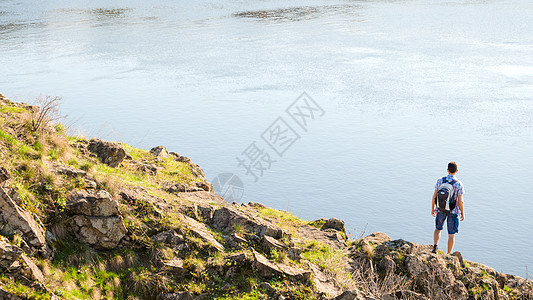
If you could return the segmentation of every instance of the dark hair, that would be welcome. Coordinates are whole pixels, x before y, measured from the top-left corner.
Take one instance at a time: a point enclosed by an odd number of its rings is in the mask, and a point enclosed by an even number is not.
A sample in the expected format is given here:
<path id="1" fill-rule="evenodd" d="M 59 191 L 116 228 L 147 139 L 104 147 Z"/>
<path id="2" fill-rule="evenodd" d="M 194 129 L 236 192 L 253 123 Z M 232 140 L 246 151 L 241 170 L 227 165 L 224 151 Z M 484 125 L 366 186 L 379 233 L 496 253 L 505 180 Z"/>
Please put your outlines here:
<path id="1" fill-rule="evenodd" d="M 453 162 L 448 163 L 448 168 L 447 168 L 450 173 L 456 173 L 458 169 L 457 163 L 452 161 Z"/>

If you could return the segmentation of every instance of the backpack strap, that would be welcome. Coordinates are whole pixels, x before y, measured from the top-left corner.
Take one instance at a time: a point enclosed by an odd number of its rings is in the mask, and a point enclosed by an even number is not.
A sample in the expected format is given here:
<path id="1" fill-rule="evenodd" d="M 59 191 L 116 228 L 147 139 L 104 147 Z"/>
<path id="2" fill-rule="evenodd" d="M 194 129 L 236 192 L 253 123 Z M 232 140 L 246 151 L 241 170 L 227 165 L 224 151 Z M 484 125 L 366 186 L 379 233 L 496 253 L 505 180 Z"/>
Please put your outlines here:
<path id="1" fill-rule="evenodd" d="M 447 181 L 447 179 L 445 175 L 442 179 L 442 183 L 446 183 Z"/>

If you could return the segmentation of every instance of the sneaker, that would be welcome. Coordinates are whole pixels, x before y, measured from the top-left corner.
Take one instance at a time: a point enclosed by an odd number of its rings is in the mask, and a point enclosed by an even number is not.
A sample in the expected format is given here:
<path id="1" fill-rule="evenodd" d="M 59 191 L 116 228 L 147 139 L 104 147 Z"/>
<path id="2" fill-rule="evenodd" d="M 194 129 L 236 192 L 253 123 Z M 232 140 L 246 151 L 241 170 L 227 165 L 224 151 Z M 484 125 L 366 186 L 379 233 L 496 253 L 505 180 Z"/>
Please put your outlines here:
<path id="1" fill-rule="evenodd" d="M 432 253 L 436 254 L 437 252 L 437 245 L 433 245 L 433 248 Z"/>

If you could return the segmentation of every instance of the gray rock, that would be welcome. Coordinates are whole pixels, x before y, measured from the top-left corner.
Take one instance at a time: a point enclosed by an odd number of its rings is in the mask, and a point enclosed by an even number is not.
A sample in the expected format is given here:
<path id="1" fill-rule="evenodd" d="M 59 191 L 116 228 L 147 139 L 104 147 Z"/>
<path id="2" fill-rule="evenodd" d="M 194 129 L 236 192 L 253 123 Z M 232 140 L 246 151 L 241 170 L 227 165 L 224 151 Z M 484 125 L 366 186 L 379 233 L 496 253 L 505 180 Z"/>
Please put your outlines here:
<path id="1" fill-rule="evenodd" d="M 395 272 L 396 268 L 396 263 L 391 258 L 385 257 L 380 261 L 379 266 L 379 268 L 387 273 L 391 273 L 392 274 Z"/>
<path id="2" fill-rule="evenodd" d="M 117 247 L 120 240 L 124 237 L 127 232 L 123 220 L 122 216 L 99 217 L 80 215 L 76 215 L 71 218 L 71 224 L 74 233 L 80 240 L 82 242 L 99 249 L 111 249 Z"/>
<path id="3" fill-rule="evenodd" d="M 176 184 L 172 183 L 168 183 L 162 187 L 164 190 L 170 193 L 177 194 L 187 192 L 192 192 L 203 191 L 203 189 L 195 184 L 196 185 L 192 185 L 184 183 L 178 183 Z"/>
<path id="4" fill-rule="evenodd" d="M 178 276 L 182 276 L 187 274 L 189 271 L 183 265 L 183 260 L 179 258 L 173 258 L 173 259 L 161 262 L 161 266 L 165 269 L 174 274 Z"/>
<path id="5" fill-rule="evenodd" d="M 390 237 L 386 234 L 381 232 L 375 232 L 365 237 L 361 240 L 368 242 L 368 243 L 381 244 L 385 242 L 391 241 Z"/>
<path id="6" fill-rule="evenodd" d="M 227 236 L 227 243 L 229 246 L 230 247 L 236 249 L 244 249 L 245 246 L 248 245 L 248 241 L 239 235 L 235 233 L 234 233 L 229 236 Z"/>
<path id="7" fill-rule="evenodd" d="M 242 266 L 248 263 L 249 261 L 248 254 L 247 256 L 246 252 L 243 252 L 234 254 L 231 255 L 226 257 L 226 260 L 230 262 L 236 263 L 238 265 Z"/>
<path id="8" fill-rule="evenodd" d="M 79 190 L 72 193 L 69 198 L 67 203 L 66 212 L 71 215 L 84 215 L 98 217 L 102 217 L 115 216 L 119 215 L 118 202 L 114 199 L 111 196 L 106 190 L 94 191 Z"/>
<path id="9" fill-rule="evenodd" d="M 298 247 L 290 247 L 287 251 L 288 257 L 293 260 L 298 261 L 300 260 L 302 251 L 302 248 Z"/>
<path id="10" fill-rule="evenodd" d="M 0 189 L 0 233 L 8 235 L 19 233 L 28 245 L 37 249 L 38 250 L 44 249 L 45 241 L 44 232 L 30 213 L 17 205 L 5 191 L 1 186 Z"/>
<path id="11" fill-rule="evenodd" d="M 15 277 L 20 278 L 27 278 L 33 281 L 44 282 L 44 277 L 42 273 L 38 267 L 23 253 L 23 250 L 16 246 L 10 244 L 8 240 L 0 235 L 0 266 L 3 271 L 11 274 Z"/>
<path id="12" fill-rule="evenodd" d="M 200 181 L 202 182 L 197 182 L 195 183 L 196 187 L 200 188 L 201 189 L 208 192 L 213 191 L 213 187 L 212 184 L 206 181 Z"/>
<path id="13" fill-rule="evenodd" d="M 424 260 L 417 256 L 411 255 L 413 256 L 407 256 L 405 260 L 406 267 L 408 271 L 411 276 L 416 277 L 420 275 L 421 274 L 429 274 L 429 268 L 426 264 Z"/>
<path id="14" fill-rule="evenodd" d="M 303 270 L 299 268 L 281 264 L 272 263 L 265 257 L 256 251 L 252 249 L 252 252 L 254 256 L 254 266 L 262 277 L 271 278 L 277 276 L 284 275 L 292 279 L 304 282 L 311 278 L 312 272 L 307 270 Z"/>
<path id="15" fill-rule="evenodd" d="M 150 175 L 157 175 L 158 172 L 160 168 L 158 167 L 154 164 L 149 164 L 136 162 L 137 166 L 137 170 L 141 172 L 146 173 Z"/>
<path id="16" fill-rule="evenodd" d="M 245 212 L 241 211 L 236 208 L 227 206 L 217 209 L 213 214 L 212 223 L 213 227 L 224 232 L 233 232 L 236 227 L 241 227 L 244 231 L 262 236 L 267 235 L 277 238 L 281 238 L 286 235 L 282 229 L 264 220 L 255 217 Z"/>
<path id="17" fill-rule="evenodd" d="M 71 178 L 78 177 L 84 177 L 88 174 L 85 171 L 73 168 L 73 167 L 62 165 L 57 165 L 55 166 L 54 167 L 54 171 L 58 174 L 64 175 Z"/>
<path id="18" fill-rule="evenodd" d="M 166 158 L 170 156 L 166 148 L 167 147 L 162 146 L 158 146 L 153 148 L 150 151 L 148 151 L 156 157 L 161 158 Z"/>
<path id="19" fill-rule="evenodd" d="M 263 204 L 254 202 L 250 202 L 249 201 L 248 206 L 256 208 L 267 208 L 267 206 Z"/>
<path id="20" fill-rule="evenodd" d="M 126 152 L 121 144 L 114 142 L 108 142 L 93 138 L 89 141 L 88 150 L 96 154 L 103 164 L 104 163 L 112 167 L 118 167 L 123 160 L 126 156 Z"/>
<path id="21" fill-rule="evenodd" d="M 464 268 L 465 266 L 463 258 L 461 252 L 457 251 L 456 251 L 452 253 L 451 254 L 451 255 L 457 257 L 457 258 L 459 262 L 460 266 Z"/>
<path id="22" fill-rule="evenodd" d="M 340 219 L 334 218 L 329 218 L 331 219 L 327 220 L 326 221 L 322 227 L 322 229 L 333 229 L 344 233 L 345 235 L 346 233 L 346 231 L 344 221 Z"/>
<path id="23" fill-rule="evenodd" d="M 270 252 L 273 250 L 275 250 L 279 252 L 285 252 L 287 246 L 285 245 L 279 241 L 269 236 L 264 235 L 262 239 L 262 243 L 263 249 L 264 249 Z"/>
<path id="24" fill-rule="evenodd" d="M 167 244 L 171 246 L 176 246 L 184 242 L 184 237 L 173 230 L 167 230 L 169 231 L 164 231 L 157 234 L 151 237 L 151 240 L 156 243 L 163 243 Z"/>
<path id="25" fill-rule="evenodd" d="M 8 171 L 3 167 L 0 167 L 0 183 L 2 183 L 10 178 Z"/>
<path id="26" fill-rule="evenodd" d="M 211 250 L 218 251 L 224 251 L 223 245 L 218 242 L 215 238 L 209 231 L 205 224 L 199 222 L 187 216 L 183 215 L 180 217 L 189 230 L 189 233 L 201 239 L 208 245 Z"/>

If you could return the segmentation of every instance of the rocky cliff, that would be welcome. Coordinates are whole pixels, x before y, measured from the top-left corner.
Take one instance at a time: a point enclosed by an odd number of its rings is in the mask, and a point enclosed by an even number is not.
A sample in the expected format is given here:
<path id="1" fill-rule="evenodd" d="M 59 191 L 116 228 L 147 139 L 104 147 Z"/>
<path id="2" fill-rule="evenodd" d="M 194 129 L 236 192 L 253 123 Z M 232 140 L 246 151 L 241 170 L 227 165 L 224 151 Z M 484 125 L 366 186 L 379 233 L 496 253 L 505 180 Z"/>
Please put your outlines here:
<path id="1" fill-rule="evenodd" d="M 269 208 L 259 203 L 229 204 L 214 193 L 201 168 L 186 157 L 159 146 L 147 151 L 119 143 L 68 136 L 61 125 L 51 123 L 41 108 L 11 101 L 0 95 L 0 299 L 351 299 L 533 299 L 533 282 L 513 275 L 503 274 L 489 267 L 462 259 L 460 254 L 431 254 L 429 245 L 419 245 L 402 240 L 393 241 L 383 232 L 352 240 L 347 237 L 343 221 L 338 219 L 303 221 L 289 213 Z"/>

